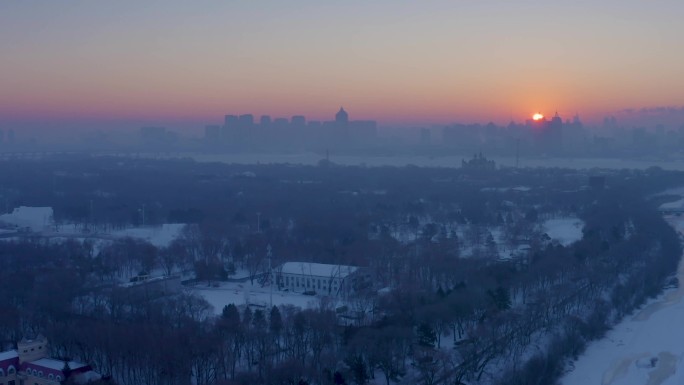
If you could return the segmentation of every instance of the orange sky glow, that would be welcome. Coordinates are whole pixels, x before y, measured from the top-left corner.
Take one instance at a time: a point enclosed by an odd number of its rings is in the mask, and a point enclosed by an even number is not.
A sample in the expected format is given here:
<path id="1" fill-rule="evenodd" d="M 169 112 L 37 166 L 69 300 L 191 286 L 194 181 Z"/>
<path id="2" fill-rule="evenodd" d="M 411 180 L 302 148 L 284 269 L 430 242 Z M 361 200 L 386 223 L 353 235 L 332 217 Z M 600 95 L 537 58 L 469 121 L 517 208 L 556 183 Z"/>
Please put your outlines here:
<path id="1" fill-rule="evenodd" d="M 174 0 L 150 5 L 125 0 L 114 4 L 74 1 L 73 5 L 12 2 L 0 4 L 0 123 L 34 119 L 56 120 L 115 119 L 168 122 L 185 121 L 219 123 L 224 114 L 267 114 L 278 118 L 301 114 L 312 120 L 328 120 L 342 104 L 354 119 L 376 119 L 382 124 L 433 124 L 457 122 L 522 122 L 537 111 L 548 116 L 557 111 L 566 119 L 578 112 L 585 121 L 596 121 L 626 108 L 684 105 L 684 54 L 674 48 L 683 32 L 674 10 L 684 11 L 682 2 L 666 2 L 673 12 L 657 12 L 641 1 L 621 1 L 619 6 L 582 2 L 558 5 L 496 1 L 479 4 L 439 1 L 419 5 L 380 1 L 373 5 L 356 0 L 344 5 L 302 1 L 262 4 L 201 1 L 193 5 Z"/>

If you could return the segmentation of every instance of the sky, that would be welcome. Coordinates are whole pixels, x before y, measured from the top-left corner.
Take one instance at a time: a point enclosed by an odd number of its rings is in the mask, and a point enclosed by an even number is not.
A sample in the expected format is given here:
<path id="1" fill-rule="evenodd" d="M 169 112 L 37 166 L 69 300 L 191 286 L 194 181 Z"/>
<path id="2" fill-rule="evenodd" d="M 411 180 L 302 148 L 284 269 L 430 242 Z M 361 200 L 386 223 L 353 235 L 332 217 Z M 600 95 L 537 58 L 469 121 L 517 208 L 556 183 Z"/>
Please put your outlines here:
<path id="1" fill-rule="evenodd" d="M 538 111 L 548 115 L 557 111 L 566 118 L 579 112 L 585 121 L 598 121 L 610 114 L 625 122 L 660 122 L 684 125 L 684 52 L 682 47 L 684 3 L 680 0 L 529 1 L 445 0 L 406 1 L 402 0 L 289 1 L 169 0 L 65 1 L 1 0 L 0 9 L 0 127 L 127 127 L 152 124 L 191 129 L 222 122 L 222 115 L 248 113 L 287 117 L 302 114 L 313 120 L 329 120 L 342 105 L 353 119 L 374 119 L 385 125 L 399 125 L 522 121 Z"/>

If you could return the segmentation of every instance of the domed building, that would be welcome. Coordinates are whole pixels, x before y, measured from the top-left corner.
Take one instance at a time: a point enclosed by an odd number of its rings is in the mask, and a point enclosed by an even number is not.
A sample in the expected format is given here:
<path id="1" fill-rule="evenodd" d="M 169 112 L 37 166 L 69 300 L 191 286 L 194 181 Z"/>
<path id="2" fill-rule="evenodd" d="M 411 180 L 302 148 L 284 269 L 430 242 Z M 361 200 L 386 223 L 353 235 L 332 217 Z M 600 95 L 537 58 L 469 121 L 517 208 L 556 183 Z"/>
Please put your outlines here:
<path id="1" fill-rule="evenodd" d="M 349 122 L 349 118 L 348 114 L 344 109 L 342 106 L 339 111 L 336 113 L 335 118 L 335 122 L 340 125 L 347 125 Z"/>

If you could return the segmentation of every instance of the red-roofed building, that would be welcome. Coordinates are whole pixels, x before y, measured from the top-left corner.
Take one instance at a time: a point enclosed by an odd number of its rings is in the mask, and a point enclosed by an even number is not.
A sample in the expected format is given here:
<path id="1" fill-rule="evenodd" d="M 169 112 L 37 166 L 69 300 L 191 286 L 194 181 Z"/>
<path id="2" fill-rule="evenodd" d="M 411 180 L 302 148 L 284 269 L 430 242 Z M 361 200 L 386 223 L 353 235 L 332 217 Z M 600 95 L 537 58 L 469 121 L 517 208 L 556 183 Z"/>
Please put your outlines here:
<path id="1" fill-rule="evenodd" d="M 40 336 L 35 339 L 23 339 L 17 343 L 17 349 L 4 352 L 0 352 L 0 385 L 56 385 L 65 380 L 67 376 L 77 378 L 100 378 L 98 374 L 94 373 L 89 365 L 73 361 L 68 362 L 47 357 L 47 338 Z M 64 373 L 68 366 L 68 373 Z"/>

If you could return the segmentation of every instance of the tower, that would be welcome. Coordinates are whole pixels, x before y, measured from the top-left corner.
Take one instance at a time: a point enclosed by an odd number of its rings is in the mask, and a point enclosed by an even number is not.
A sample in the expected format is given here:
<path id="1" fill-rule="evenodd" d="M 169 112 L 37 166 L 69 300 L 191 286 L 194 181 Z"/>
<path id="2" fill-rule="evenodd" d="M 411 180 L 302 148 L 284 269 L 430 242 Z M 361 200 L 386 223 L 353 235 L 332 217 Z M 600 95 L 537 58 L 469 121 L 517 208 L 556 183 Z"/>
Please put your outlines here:
<path id="1" fill-rule="evenodd" d="M 220 140 L 226 143 L 233 142 L 235 139 L 238 123 L 238 115 L 224 115 L 224 124 L 220 130 Z"/>
<path id="2" fill-rule="evenodd" d="M 548 149 L 555 152 L 556 154 L 563 149 L 563 133 L 562 135 L 563 127 L 563 122 L 557 111 L 554 116 L 551 120 L 549 124 L 548 130 L 549 142 L 546 144 L 550 147 Z"/>
<path id="3" fill-rule="evenodd" d="M 581 121 L 578 113 L 577 112 L 573 118 L 573 122 L 572 122 L 576 127 L 580 127 L 582 126 L 582 122 Z"/>
<path id="4" fill-rule="evenodd" d="M 238 116 L 234 115 L 225 115 L 224 118 L 224 127 L 227 128 L 234 129 L 238 122 Z"/>
<path id="5" fill-rule="evenodd" d="M 35 339 L 30 339 L 24 338 L 17 343 L 17 349 L 19 357 L 20 363 L 34 361 L 43 358 L 47 357 L 47 347 L 48 341 L 44 336 L 40 335 Z"/>
<path id="6" fill-rule="evenodd" d="M 335 116 L 335 122 L 339 125 L 347 125 L 349 121 L 349 117 L 347 112 L 345 111 L 343 107 L 342 106 Z"/>

